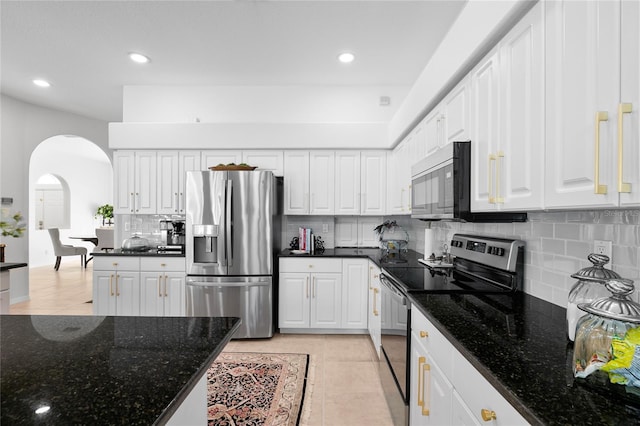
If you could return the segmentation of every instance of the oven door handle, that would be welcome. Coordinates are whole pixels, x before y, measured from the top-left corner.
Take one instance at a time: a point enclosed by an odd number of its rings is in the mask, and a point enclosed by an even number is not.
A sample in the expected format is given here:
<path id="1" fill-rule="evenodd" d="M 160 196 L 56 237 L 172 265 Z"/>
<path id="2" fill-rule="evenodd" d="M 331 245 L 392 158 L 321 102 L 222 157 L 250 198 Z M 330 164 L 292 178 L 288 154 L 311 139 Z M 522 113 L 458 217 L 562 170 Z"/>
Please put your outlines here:
<path id="1" fill-rule="evenodd" d="M 383 274 L 380 275 L 380 280 L 386 289 L 390 290 L 390 291 L 399 301 L 402 305 L 407 305 L 406 296 L 402 294 L 388 278 Z"/>

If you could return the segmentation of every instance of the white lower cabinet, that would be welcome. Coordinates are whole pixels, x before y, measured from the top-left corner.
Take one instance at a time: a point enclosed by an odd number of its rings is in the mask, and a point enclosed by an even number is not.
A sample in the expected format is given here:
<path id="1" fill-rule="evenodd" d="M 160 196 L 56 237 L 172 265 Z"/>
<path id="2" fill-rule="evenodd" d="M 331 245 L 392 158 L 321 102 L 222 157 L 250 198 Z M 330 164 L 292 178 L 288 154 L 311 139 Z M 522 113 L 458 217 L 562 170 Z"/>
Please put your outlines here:
<path id="1" fill-rule="evenodd" d="M 140 262 L 138 257 L 94 257 L 93 286 L 93 315 L 113 315 L 136 316 L 140 314 L 140 277 L 139 268 Z"/>
<path id="2" fill-rule="evenodd" d="M 380 282 L 380 275 L 381 271 L 379 267 L 370 261 L 369 264 L 368 311 L 368 328 L 369 334 L 378 357 L 380 358 L 381 338 L 381 330 L 382 326 L 380 312 L 381 305 Z"/>
<path id="3" fill-rule="evenodd" d="M 185 259 L 181 257 L 148 257 L 126 256 L 95 256 L 94 261 L 93 286 L 93 315 L 154 316 L 184 316 L 186 311 L 185 286 Z"/>
<path id="4" fill-rule="evenodd" d="M 280 258 L 278 320 L 281 331 L 286 332 L 291 329 L 344 330 L 367 330 L 367 259 L 352 259 L 330 258 L 323 259 L 305 258 Z"/>
<path id="5" fill-rule="evenodd" d="M 151 257 L 149 258 L 141 258 L 140 271 L 140 316 L 184 316 L 186 311 L 185 288 L 185 258 L 173 258 Z"/>
<path id="6" fill-rule="evenodd" d="M 524 425 L 529 424 L 471 364 L 433 325 L 415 306 L 411 311 L 411 323 L 410 412 L 410 425 L 478 425 L 482 424 L 501 425 Z"/>

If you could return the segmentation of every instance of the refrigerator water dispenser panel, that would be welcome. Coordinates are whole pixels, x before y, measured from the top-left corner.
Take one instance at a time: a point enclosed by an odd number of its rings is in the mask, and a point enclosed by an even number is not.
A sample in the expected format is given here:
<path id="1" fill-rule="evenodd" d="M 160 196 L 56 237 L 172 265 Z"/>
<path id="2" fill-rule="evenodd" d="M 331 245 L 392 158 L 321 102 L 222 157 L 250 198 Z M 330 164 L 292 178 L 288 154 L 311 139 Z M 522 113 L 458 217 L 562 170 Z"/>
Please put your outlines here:
<path id="1" fill-rule="evenodd" d="M 197 224 L 193 226 L 193 237 L 194 263 L 203 263 L 218 264 L 218 238 L 219 234 L 217 225 L 209 225 Z"/>

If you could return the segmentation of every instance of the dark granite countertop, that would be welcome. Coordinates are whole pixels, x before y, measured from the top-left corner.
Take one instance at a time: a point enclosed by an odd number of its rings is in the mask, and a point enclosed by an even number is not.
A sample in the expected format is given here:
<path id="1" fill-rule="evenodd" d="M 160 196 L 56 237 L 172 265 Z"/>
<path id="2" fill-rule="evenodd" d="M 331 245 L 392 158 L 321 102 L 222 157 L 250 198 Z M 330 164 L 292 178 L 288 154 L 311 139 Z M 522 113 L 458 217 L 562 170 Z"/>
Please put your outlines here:
<path id="1" fill-rule="evenodd" d="M 239 318 L 80 316 L 33 316 L 1 315 L 0 320 L 0 424 L 12 425 L 33 424 L 141 424 L 148 425 L 166 422 L 179 406 L 231 338 L 239 324 Z M 36 409 L 46 405 L 51 409 L 43 414 L 35 414 Z"/>
<path id="2" fill-rule="evenodd" d="M 139 257 L 141 256 L 145 257 L 150 256 L 160 256 L 181 257 L 185 257 L 184 252 L 178 251 L 160 251 L 156 249 L 152 249 L 145 251 L 129 251 L 118 248 L 92 252 L 91 255 L 95 257 L 102 256 L 135 256 Z"/>
<path id="3" fill-rule="evenodd" d="M 19 268 L 28 266 L 27 263 L 11 263 L 3 262 L 1 263 L 0 264 L 0 272 L 7 271 L 7 270 Z"/>
<path id="4" fill-rule="evenodd" d="M 567 340 L 566 319 L 566 309 L 521 292 L 510 295 L 481 296 L 465 295 L 430 294 L 422 292 L 410 292 L 409 297 L 413 303 L 517 410 L 532 424 L 585 425 L 623 425 L 640 424 L 640 397 L 625 393 L 625 386 L 609 384 L 606 374 L 600 372 L 585 379 L 574 379 L 572 372 L 573 345 Z"/>
<path id="5" fill-rule="evenodd" d="M 398 264 L 415 267 L 422 267 L 418 260 L 423 256 L 416 251 L 410 250 L 399 253 L 389 253 L 385 250 L 377 248 L 335 248 L 331 249 L 326 249 L 322 252 L 316 252 L 312 254 L 292 254 L 290 249 L 281 250 L 280 257 L 294 257 L 303 258 L 307 257 L 322 258 L 348 258 L 352 257 L 357 258 L 368 258 L 375 262 L 379 267 L 392 266 L 398 266 Z"/>

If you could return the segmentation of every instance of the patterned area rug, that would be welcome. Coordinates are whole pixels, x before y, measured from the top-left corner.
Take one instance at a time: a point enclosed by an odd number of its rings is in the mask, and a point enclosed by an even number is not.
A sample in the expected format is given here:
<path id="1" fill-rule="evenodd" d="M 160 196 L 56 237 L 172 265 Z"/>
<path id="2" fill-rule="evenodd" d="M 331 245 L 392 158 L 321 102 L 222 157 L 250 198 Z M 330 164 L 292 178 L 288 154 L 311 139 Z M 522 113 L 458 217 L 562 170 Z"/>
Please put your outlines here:
<path id="1" fill-rule="evenodd" d="M 292 354 L 223 352 L 214 362 L 207 372 L 208 400 L 208 425 L 239 425 L 292 426 L 299 424 L 302 402 L 304 396 L 309 358 L 308 354 Z"/>

